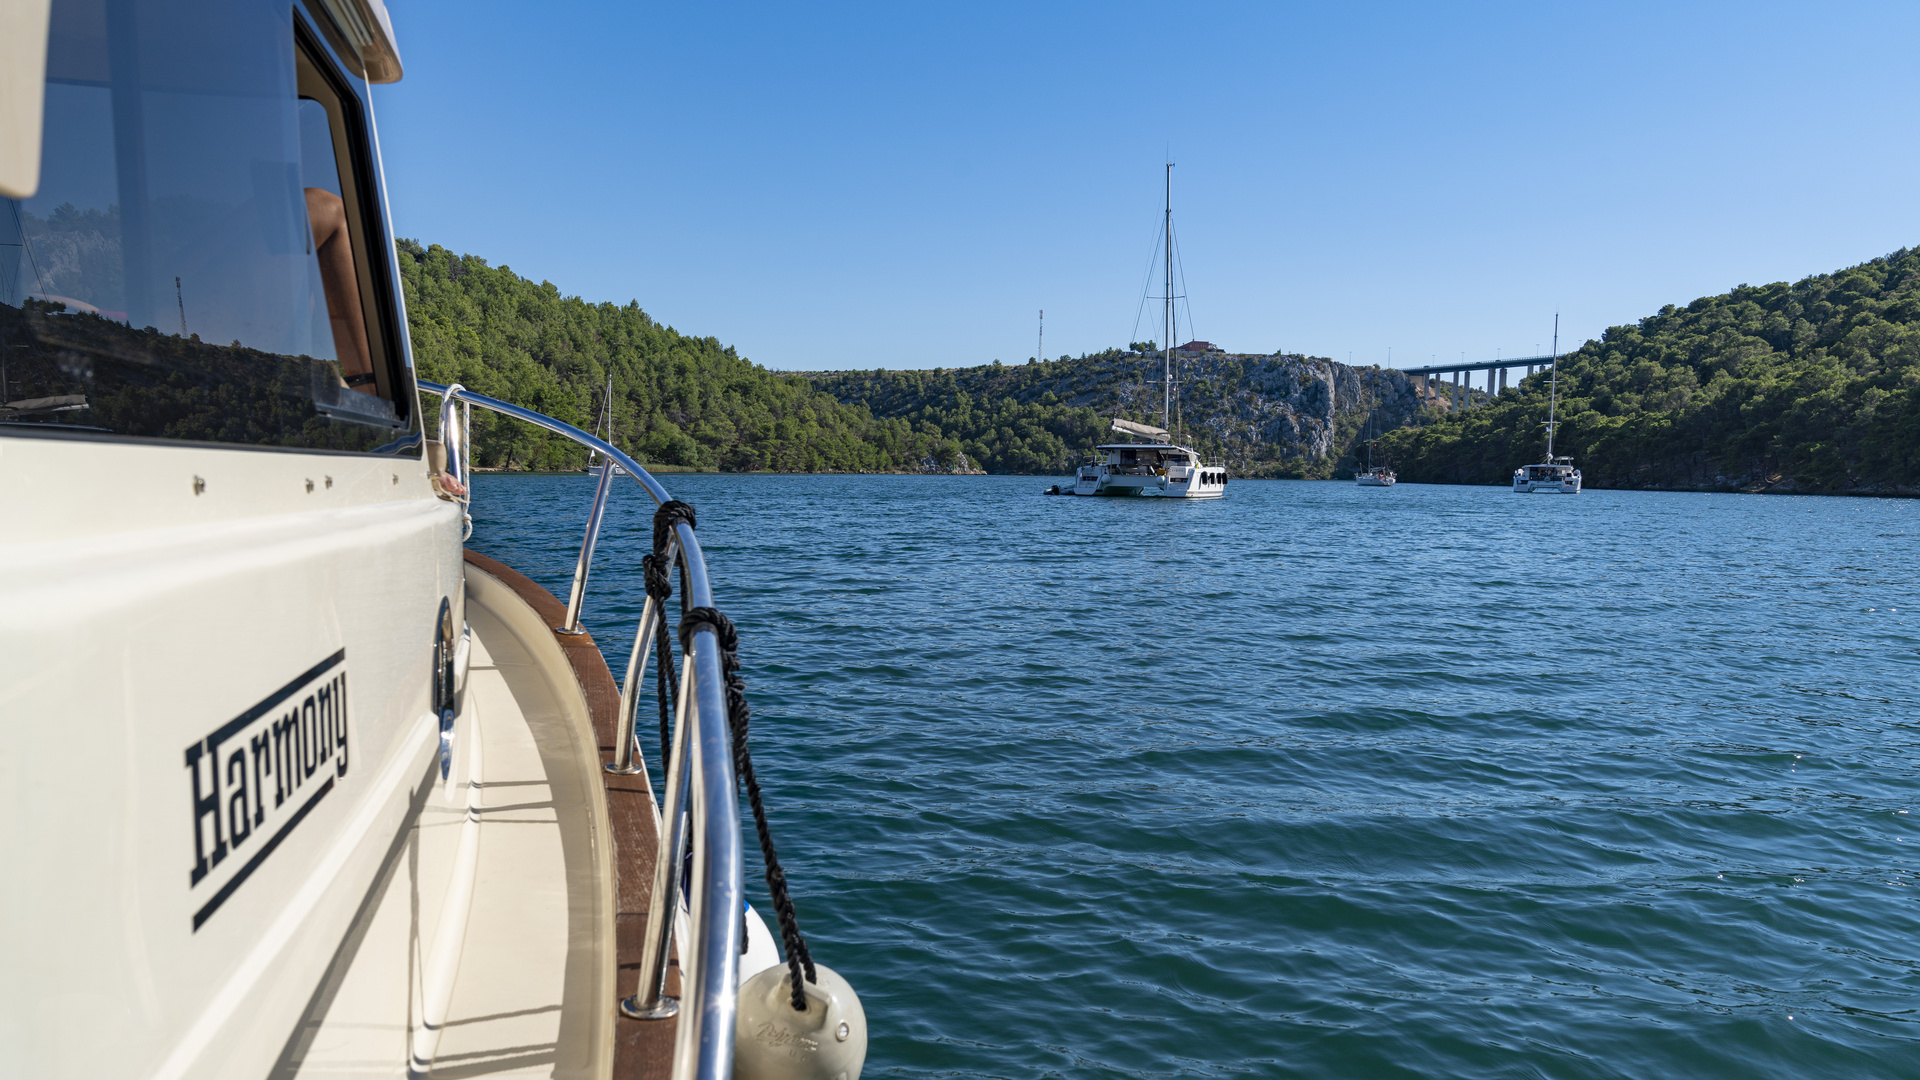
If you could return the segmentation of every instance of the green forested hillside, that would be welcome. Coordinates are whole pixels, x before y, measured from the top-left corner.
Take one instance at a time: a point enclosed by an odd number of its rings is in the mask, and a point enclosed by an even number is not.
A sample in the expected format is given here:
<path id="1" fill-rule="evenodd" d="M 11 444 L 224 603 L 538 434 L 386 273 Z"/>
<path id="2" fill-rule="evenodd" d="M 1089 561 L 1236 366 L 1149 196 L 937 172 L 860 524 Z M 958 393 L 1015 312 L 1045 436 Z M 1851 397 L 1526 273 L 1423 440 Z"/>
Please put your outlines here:
<path id="1" fill-rule="evenodd" d="M 397 244 L 414 353 L 423 378 L 464 385 L 591 429 L 610 374 L 613 381 L 613 440 L 644 464 L 732 470 L 1068 472 L 1103 440 L 1111 417 L 1159 422 L 1162 393 L 1159 362 L 1147 346 L 1015 366 L 992 364 L 960 369 L 843 371 L 808 375 L 768 372 L 711 338 L 692 338 L 654 321 L 635 304 L 591 304 L 473 257 L 403 239 Z M 1394 426 L 1419 407 L 1408 378 L 1395 373 L 1346 368 L 1321 358 L 1208 353 L 1180 360 L 1182 434 L 1209 456 L 1225 458 L 1237 475 L 1325 475 L 1348 461 L 1368 415 L 1381 427 Z M 483 468 L 577 469 L 585 453 L 566 440 L 482 411 L 474 415 L 476 455 Z"/>
<path id="2" fill-rule="evenodd" d="M 913 467 L 940 443 L 901 420 L 876 420 L 864 409 L 846 406 L 801 379 L 776 374 L 746 360 L 712 338 L 692 338 L 654 321 L 634 303 L 623 306 L 564 297 L 552 283 L 534 283 L 477 257 L 402 239 L 398 247 L 414 353 L 422 377 L 439 382 L 459 381 L 470 388 L 591 429 L 609 373 L 614 381 L 614 442 L 644 463 L 736 470 L 829 471 L 886 471 Z M 483 467 L 578 468 L 585 452 L 566 440 L 484 411 L 475 411 L 474 442 Z"/>
<path id="3" fill-rule="evenodd" d="M 1110 416 L 1157 421 L 1161 398 L 1156 362 L 1122 350 L 1014 366 L 780 374 L 752 364 L 712 338 L 692 338 L 654 321 L 636 305 L 590 304 L 477 259 L 402 240 L 399 251 L 415 355 L 426 379 L 454 381 L 591 428 L 608 374 L 614 379 L 614 440 L 646 464 L 735 470 L 892 471 L 981 467 L 999 473 L 1067 472 L 1103 436 Z M 1904 250 L 1837 273 L 1730 291 L 1609 330 L 1562 359 L 1559 452 L 1574 455 L 1592 487 L 1920 494 L 1920 250 Z M 1406 376 L 1303 357 L 1211 354 L 1182 360 L 1183 430 L 1207 454 L 1224 456 L 1237 475 L 1327 475 L 1351 464 L 1352 445 L 1368 421 L 1389 432 L 1382 447 L 1405 480 L 1504 484 L 1514 468 L 1543 457 L 1548 376 L 1541 372 L 1487 404 L 1455 413 L 1417 391 Z M 483 466 L 571 469 L 584 459 L 573 444 L 490 414 L 475 414 L 476 446 Z"/>
<path id="4" fill-rule="evenodd" d="M 999 363 L 961 369 L 847 371 L 809 374 L 813 384 L 840 400 L 880 416 L 899 419 L 940 446 L 938 457 L 949 460 L 961 453 L 989 473 L 1053 473 L 1071 471 L 1106 431 L 1108 419 L 1091 407 L 1074 404 L 1064 368 L 1121 356 L 1116 350 L 1078 361 L 1042 362 L 1008 367 Z"/>
<path id="5" fill-rule="evenodd" d="M 1554 449 L 1574 456 L 1590 487 L 1920 494 L 1920 250 L 1906 249 L 1836 273 L 1756 287 L 1747 285 L 1608 330 L 1560 361 L 1560 416 L 1564 420 Z M 1426 413 L 1427 425 L 1393 432 L 1384 444 L 1405 480 L 1504 484 L 1516 466 L 1542 460 L 1549 377 L 1541 372 L 1488 405 L 1455 414 Z"/>

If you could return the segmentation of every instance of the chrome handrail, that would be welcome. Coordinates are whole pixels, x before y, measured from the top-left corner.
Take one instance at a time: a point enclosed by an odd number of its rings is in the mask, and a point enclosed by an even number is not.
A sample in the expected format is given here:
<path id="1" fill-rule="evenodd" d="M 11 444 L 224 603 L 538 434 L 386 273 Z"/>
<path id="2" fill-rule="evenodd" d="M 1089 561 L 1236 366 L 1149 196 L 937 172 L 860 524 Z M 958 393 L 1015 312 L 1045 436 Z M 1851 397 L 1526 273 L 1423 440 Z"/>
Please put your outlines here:
<path id="1" fill-rule="evenodd" d="M 719 642 L 710 626 L 695 631 L 681 670 L 682 693 L 673 734 L 660 832 L 670 842 L 659 847 L 655 883 L 665 873 L 669 888 L 655 888 L 650 902 L 648 943 L 636 998 L 659 1004 L 667 956 L 666 943 L 678 904 L 668 905 L 680 879 L 685 837 L 692 836 L 692 869 L 688 899 L 690 946 L 681 958 L 682 996 L 671 1075 L 678 1080 L 731 1080 L 744 900 L 740 824 Z M 453 403 L 477 406 L 538 426 L 600 453 L 608 464 L 618 464 L 659 504 L 671 499 L 665 488 L 628 455 L 607 442 L 562 421 L 463 388 L 420 380 L 419 389 L 442 395 L 441 421 L 449 474 L 472 495 L 466 424 L 453 424 Z M 672 533 L 685 596 L 692 607 L 714 607 L 703 551 L 691 525 L 678 521 Z M 576 573 L 567 622 L 576 627 L 590 562 L 610 485 L 608 471 L 603 469 Z M 618 719 L 617 741 L 637 742 L 634 711 L 639 681 L 630 662 Z M 649 603 L 635 637 L 651 633 L 653 606 Z M 616 764 L 621 763 L 621 743 L 616 741 Z"/>
<path id="2" fill-rule="evenodd" d="M 592 560 L 612 479 L 613 467 L 610 463 L 603 466 L 597 479 L 596 490 L 581 550 L 577 561 L 568 603 L 564 625 L 555 629 L 564 634 L 577 635 L 586 633 L 579 625 Z"/>
<path id="3" fill-rule="evenodd" d="M 471 493 L 466 484 L 468 479 L 462 459 L 470 440 L 471 414 L 471 403 L 459 402 L 458 396 L 465 388 L 455 383 L 441 389 L 440 429 L 441 441 L 445 457 L 447 474 L 453 482 L 447 493 L 459 501 L 462 511 L 463 531 L 462 542 L 471 537 L 473 524 L 470 512 Z M 455 403 L 460 405 L 459 423 L 455 422 Z"/>

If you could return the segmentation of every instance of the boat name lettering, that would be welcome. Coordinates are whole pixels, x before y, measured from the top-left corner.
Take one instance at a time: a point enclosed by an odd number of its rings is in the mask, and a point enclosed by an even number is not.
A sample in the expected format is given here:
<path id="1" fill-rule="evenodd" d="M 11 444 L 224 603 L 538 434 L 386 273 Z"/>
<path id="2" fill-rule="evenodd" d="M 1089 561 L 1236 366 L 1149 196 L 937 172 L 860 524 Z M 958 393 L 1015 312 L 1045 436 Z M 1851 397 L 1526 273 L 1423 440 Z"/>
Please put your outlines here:
<path id="1" fill-rule="evenodd" d="M 193 915 L 192 926 L 196 932 L 350 770 L 346 656 L 344 647 L 184 750 L 184 763 L 189 775 L 193 856 L 188 885 L 197 893 L 203 886 L 214 889 Z"/>

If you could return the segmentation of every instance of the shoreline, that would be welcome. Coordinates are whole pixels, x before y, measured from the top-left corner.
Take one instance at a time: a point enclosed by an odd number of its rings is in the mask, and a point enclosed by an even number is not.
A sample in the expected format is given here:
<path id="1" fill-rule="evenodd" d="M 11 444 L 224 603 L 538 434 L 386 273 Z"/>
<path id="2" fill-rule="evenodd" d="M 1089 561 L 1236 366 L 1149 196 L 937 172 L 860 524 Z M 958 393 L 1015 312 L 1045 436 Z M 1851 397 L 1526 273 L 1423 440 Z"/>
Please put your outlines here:
<path id="1" fill-rule="evenodd" d="M 1788 496 L 1913 499 L 1920 498 L 1920 488 L 1885 490 L 1864 489 L 1828 490 L 1804 490 L 1782 484 L 1764 488 L 1655 486 L 1613 487 L 1586 486 L 1583 490 L 1589 492 L 1613 491 Z M 655 475 L 807 476 L 895 476 L 964 479 L 997 477 L 1027 479 L 1071 479 L 1071 475 L 1046 473 L 926 473 L 915 471 L 862 472 L 821 471 L 803 472 L 765 470 L 726 470 L 679 466 L 643 466 Z M 474 475 L 540 477 L 588 475 L 582 470 L 539 470 L 474 468 Z M 1351 477 L 1235 477 L 1236 480 L 1288 480 L 1306 483 L 1352 484 Z M 1401 480 L 1402 484 L 1425 486 L 1470 487 L 1506 490 L 1505 484 L 1465 484 Z"/>

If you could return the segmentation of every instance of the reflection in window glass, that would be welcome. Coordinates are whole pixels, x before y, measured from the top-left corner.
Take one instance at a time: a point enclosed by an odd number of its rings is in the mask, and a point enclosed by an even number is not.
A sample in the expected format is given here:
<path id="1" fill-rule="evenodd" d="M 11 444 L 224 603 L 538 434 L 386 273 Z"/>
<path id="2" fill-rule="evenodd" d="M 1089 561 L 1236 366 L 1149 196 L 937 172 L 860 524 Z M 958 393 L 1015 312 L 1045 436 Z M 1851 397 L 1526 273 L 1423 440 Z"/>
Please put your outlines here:
<path id="1" fill-rule="evenodd" d="M 333 138 L 325 105 L 311 98 L 301 98 L 298 103 L 301 153 L 301 181 L 305 188 L 319 188 L 338 197 L 342 194 L 338 165 L 333 148 Z"/>
<path id="2" fill-rule="evenodd" d="M 375 394 L 360 290 L 330 297 L 316 230 L 325 225 L 344 236 L 346 220 L 315 221 L 314 201 L 339 203 L 340 172 L 324 109 L 295 95 L 294 27 L 288 6 L 255 2 L 185 3 L 172 0 L 55 0 L 49 46 L 41 183 L 32 199 L 0 201 L 0 429 L 26 423 L 130 435 L 297 447 L 368 450 L 399 440 L 405 428 L 392 402 Z"/>
<path id="3" fill-rule="evenodd" d="M 326 316 L 326 325 L 315 333 L 331 343 L 331 357 L 337 360 L 344 384 L 367 395 L 377 392 L 349 225 L 349 213 L 344 199 L 328 112 L 323 104 L 305 97 L 298 102 L 302 158 L 301 177 L 304 204 L 311 230 L 312 247 L 317 263 L 318 301 Z"/>

